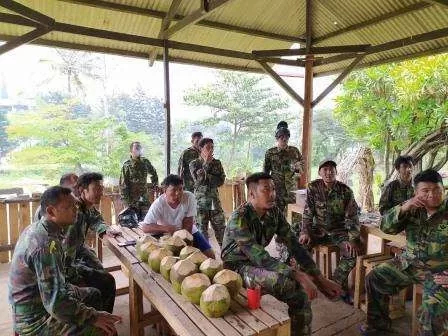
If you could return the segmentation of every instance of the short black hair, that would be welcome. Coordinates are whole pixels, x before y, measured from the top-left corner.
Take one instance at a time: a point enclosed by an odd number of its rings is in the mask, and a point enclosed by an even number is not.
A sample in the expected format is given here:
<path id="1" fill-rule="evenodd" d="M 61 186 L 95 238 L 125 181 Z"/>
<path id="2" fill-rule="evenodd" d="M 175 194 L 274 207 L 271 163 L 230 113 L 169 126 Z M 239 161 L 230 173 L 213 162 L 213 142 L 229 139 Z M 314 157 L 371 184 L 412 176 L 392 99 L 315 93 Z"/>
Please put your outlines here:
<path id="1" fill-rule="evenodd" d="M 214 144 L 213 139 L 209 138 L 202 138 L 199 142 L 198 146 L 202 149 L 206 144 L 210 143 Z"/>
<path id="2" fill-rule="evenodd" d="M 202 132 L 198 131 L 194 132 L 193 132 L 191 136 L 191 138 L 200 137 L 202 138 L 203 136 Z"/>
<path id="3" fill-rule="evenodd" d="M 63 175 L 62 175 L 60 179 L 59 185 L 61 186 L 67 182 L 70 181 L 73 176 L 78 176 L 74 173 L 67 173 Z"/>
<path id="4" fill-rule="evenodd" d="M 138 141 L 135 141 L 131 143 L 130 146 L 130 152 L 133 148 L 134 144 L 140 144 L 140 145 L 142 144 Z"/>
<path id="5" fill-rule="evenodd" d="M 263 172 L 258 172 L 252 174 L 247 177 L 246 178 L 245 182 L 248 189 L 254 184 L 259 184 L 257 183 L 261 180 L 270 179 L 272 180 L 273 179 L 271 175 L 267 173 Z"/>
<path id="6" fill-rule="evenodd" d="M 81 187 L 85 189 L 86 188 L 93 182 L 98 181 L 102 181 L 103 179 L 103 175 L 99 173 L 93 172 L 88 172 L 90 173 L 85 173 L 79 176 L 76 186 L 77 188 Z"/>
<path id="7" fill-rule="evenodd" d="M 165 177 L 166 178 L 162 181 L 161 185 L 166 188 L 170 186 L 178 186 L 183 184 L 183 180 L 180 177 L 180 176 L 173 174 L 169 174 L 169 175 Z"/>
<path id="8" fill-rule="evenodd" d="M 285 121 L 280 121 L 277 125 L 277 129 L 282 128 L 288 128 L 288 123 Z"/>
<path id="9" fill-rule="evenodd" d="M 400 168 L 401 164 L 413 165 L 413 158 L 410 156 L 400 156 L 395 160 L 394 165 L 395 169 L 397 170 Z"/>
<path id="10" fill-rule="evenodd" d="M 71 194 L 71 189 L 65 187 L 59 186 L 53 186 L 44 191 L 44 192 L 41 197 L 40 204 L 40 212 L 41 216 L 44 216 L 46 212 L 47 207 L 51 205 L 52 206 L 58 204 L 62 196 L 66 196 Z"/>
<path id="11" fill-rule="evenodd" d="M 426 170 L 421 172 L 416 175 L 414 179 L 414 184 L 416 187 L 418 183 L 423 182 L 427 182 L 438 183 L 443 184 L 442 178 L 440 174 L 435 170 L 433 169 L 428 169 Z"/>

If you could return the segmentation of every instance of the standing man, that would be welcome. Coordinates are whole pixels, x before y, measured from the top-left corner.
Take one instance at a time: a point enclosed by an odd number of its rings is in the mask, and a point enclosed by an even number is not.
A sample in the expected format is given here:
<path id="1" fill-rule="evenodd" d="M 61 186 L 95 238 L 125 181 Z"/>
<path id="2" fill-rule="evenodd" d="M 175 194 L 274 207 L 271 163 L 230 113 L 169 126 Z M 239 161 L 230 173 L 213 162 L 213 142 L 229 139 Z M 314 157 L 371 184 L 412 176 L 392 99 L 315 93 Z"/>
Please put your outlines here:
<path id="1" fill-rule="evenodd" d="M 178 175 L 182 178 L 183 182 L 183 188 L 187 191 L 194 192 L 194 182 L 190 172 L 189 167 L 190 162 L 200 157 L 200 153 L 199 142 L 203 137 L 202 132 L 194 132 L 191 136 L 191 140 L 192 146 L 187 149 L 183 151 L 180 157 L 178 165 Z"/>
<path id="2" fill-rule="evenodd" d="M 111 234 L 100 213 L 95 207 L 100 202 L 103 192 L 103 176 L 98 173 L 84 173 L 79 178 L 76 187 L 77 193 L 79 197 L 78 206 L 78 212 L 75 223 L 68 228 L 63 244 L 66 254 L 67 280 L 74 285 L 85 287 L 94 287 L 100 290 L 102 297 L 104 310 L 112 313 L 114 305 L 116 289 L 114 277 L 104 269 L 101 262 L 96 255 L 94 251 L 85 245 L 85 240 L 89 230 L 96 232 L 101 237 L 107 233 Z"/>
<path id="3" fill-rule="evenodd" d="M 414 177 L 415 196 L 405 202 L 390 209 L 383 215 L 380 229 L 387 234 L 397 234 L 404 230 L 406 234 L 407 244 L 405 252 L 388 262 L 379 265 L 366 276 L 366 289 L 368 297 L 367 314 L 367 323 L 361 327 L 362 335 L 385 335 L 387 331 L 391 331 L 391 321 L 389 317 L 389 296 L 397 294 L 401 290 L 412 284 L 423 284 L 423 300 L 419 315 L 420 329 L 419 336 L 433 336 L 446 335 L 448 331 L 448 276 L 448 199 L 443 199 L 443 185 L 441 175 L 434 170 L 425 170 Z"/>
<path id="4" fill-rule="evenodd" d="M 396 160 L 394 164 L 396 170 L 398 174 L 398 178 L 390 182 L 384 189 L 381 195 L 379 203 L 379 210 L 382 215 L 388 210 L 399 204 L 400 204 L 409 199 L 414 195 L 414 189 L 412 185 L 413 161 L 411 156 L 399 156 Z"/>
<path id="5" fill-rule="evenodd" d="M 133 142 L 130 146 L 130 159 L 124 162 L 121 172 L 119 184 L 121 197 L 127 207 L 131 207 L 135 210 L 139 220 L 143 220 L 146 213 L 149 208 L 150 204 L 148 197 L 148 191 L 147 178 L 150 177 L 151 181 L 151 187 L 157 188 L 158 184 L 158 176 L 156 171 L 148 159 L 142 156 L 142 147 L 140 142 Z"/>
<path id="6" fill-rule="evenodd" d="M 319 165 L 319 175 L 321 179 L 314 180 L 309 185 L 307 192 L 307 197 L 302 221 L 302 225 L 299 242 L 310 247 L 321 244 L 333 244 L 339 247 L 341 254 L 341 258 L 334 273 L 333 278 L 346 292 L 343 297 L 344 301 L 351 304 L 351 298 L 348 292 L 348 283 L 347 279 L 349 274 L 356 264 L 356 257 L 361 252 L 360 235 L 360 228 L 358 214 L 358 207 L 354 198 L 352 190 L 345 184 L 336 180 L 337 171 L 336 164 L 333 160 L 325 159 Z"/>
<path id="7" fill-rule="evenodd" d="M 302 156 L 297 147 L 287 145 L 291 134 L 285 121 L 281 121 L 277 126 L 277 129 L 275 135 L 277 146 L 267 150 L 265 157 L 263 168 L 263 172 L 272 175 L 276 190 L 276 204 L 284 213 L 286 210 L 287 204 L 296 202 L 292 191 L 297 189 L 297 181 L 303 171 L 303 161 Z"/>
<path id="8" fill-rule="evenodd" d="M 213 140 L 209 138 L 204 138 L 199 142 L 200 156 L 198 159 L 192 161 L 189 166 L 190 172 L 194 182 L 194 189 L 198 207 L 197 223 L 200 231 L 208 240 L 208 223 L 210 221 L 219 245 L 221 246 L 225 227 L 225 219 L 224 214 L 219 197 L 218 188 L 223 185 L 226 178 L 221 162 L 213 157 L 214 145 Z"/>
<path id="9" fill-rule="evenodd" d="M 317 286 L 329 297 L 337 297 L 340 293 L 340 286 L 322 276 L 319 270 L 307 251 L 297 242 L 297 237 L 291 230 L 282 211 L 275 204 L 275 188 L 271 175 L 264 173 L 256 173 L 246 177 L 246 184 L 248 192 L 248 201 L 232 213 L 225 231 L 221 256 L 225 267 L 233 270 L 241 275 L 246 286 L 261 285 L 262 294 L 268 293 L 289 305 L 288 313 L 291 319 L 291 335 L 300 336 L 311 336 L 311 326 L 312 314 L 310 301 L 317 297 Z M 288 248 L 290 265 L 271 257 L 265 248 L 271 241 L 275 234 Z"/>
<path id="10" fill-rule="evenodd" d="M 63 236 L 63 231 L 74 222 L 76 215 L 76 205 L 70 189 L 58 186 L 46 189 L 41 198 L 41 207 L 44 211 L 43 218 L 29 226 L 22 232 L 15 248 L 9 274 L 9 301 L 12 307 L 14 327 L 16 333 L 22 335 L 112 335 L 116 334 L 115 323 L 122 319 L 118 316 L 102 311 L 102 300 L 99 290 L 90 287 L 80 288 L 66 282 L 64 263 L 64 254 L 61 241 Z"/>

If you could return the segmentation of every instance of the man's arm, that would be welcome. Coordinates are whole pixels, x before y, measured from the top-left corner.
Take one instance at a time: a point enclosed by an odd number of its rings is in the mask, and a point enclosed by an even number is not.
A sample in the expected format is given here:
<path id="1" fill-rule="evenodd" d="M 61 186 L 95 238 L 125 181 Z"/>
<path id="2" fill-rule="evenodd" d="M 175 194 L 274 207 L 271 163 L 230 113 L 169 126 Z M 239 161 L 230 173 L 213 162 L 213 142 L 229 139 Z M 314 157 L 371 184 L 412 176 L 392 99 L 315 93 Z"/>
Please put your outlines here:
<path id="1" fill-rule="evenodd" d="M 158 176 L 156 170 L 148 159 L 146 159 L 145 162 L 147 169 L 148 172 L 151 176 L 151 182 L 153 186 L 158 186 Z"/>
<path id="2" fill-rule="evenodd" d="M 202 166 L 198 160 L 193 160 L 189 165 L 190 172 L 194 182 L 194 185 L 195 189 L 198 187 L 205 181 L 206 177 L 205 172 L 202 167 Z"/>
<path id="3" fill-rule="evenodd" d="M 302 222 L 301 233 L 309 235 L 311 234 L 313 219 L 315 215 L 315 206 L 314 193 L 311 187 L 308 187 L 306 201 L 303 214 L 302 217 Z"/>
<path id="4" fill-rule="evenodd" d="M 389 185 L 386 185 L 381 195 L 379 203 L 379 211 L 381 215 L 384 215 L 387 210 L 391 208 L 390 202 L 391 198 L 391 183 L 387 184 Z"/>
<path id="5" fill-rule="evenodd" d="M 130 206 L 130 191 L 128 171 L 125 164 L 124 163 L 120 174 L 119 185 L 120 195 L 122 199 L 126 204 L 128 206 Z"/>
<path id="6" fill-rule="evenodd" d="M 382 217 L 380 228 L 384 233 L 391 234 L 397 234 L 405 230 L 405 226 L 407 214 L 402 211 L 402 205 L 398 205 L 386 211 Z"/>
<path id="7" fill-rule="evenodd" d="M 192 231 L 192 227 L 194 223 L 194 217 L 190 216 L 192 217 L 185 217 L 182 221 L 182 228 L 186 230 L 191 233 Z"/>
<path id="8" fill-rule="evenodd" d="M 206 173 L 206 178 L 207 178 L 209 182 L 211 187 L 219 187 L 223 185 L 225 181 L 226 176 L 221 163 L 219 160 L 214 160 L 210 165 L 206 165 L 205 164 L 204 169 Z M 216 173 L 214 172 L 212 173 L 214 166 L 218 172 Z"/>
<path id="9" fill-rule="evenodd" d="M 348 231 L 349 242 L 359 242 L 360 236 L 360 226 L 358 212 L 358 206 L 354 198 L 353 192 L 350 189 L 348 199 L 346 203 L 345 216 L 345 226 Z"/>
<path id="10" fill-rule="evenodd" d="M 172 225 L 161 225 L 152 223 L 142 223 L 141 228 L 143 232 L 151 234 L 161 234 L 168 233 L 172 234 L 176 231 L 176 227 Z"/>
<path id="11" fill-rule="evenodd" d="M 268 156 L 269 151 L 268 150 L 265 154 L 264 162 L 263 167 L 263 172 L 270 174 L 272 169 L 271 165 L 271 161 L 269 155 Z"/>
<path id="12" fill-rule="evenodd" d="M 105 222 L 100 212 L 94 207 L 89 210 L 88 215 L 88 228 L 93 231 L 97 233 L 101 236 L 107 232 L 108 226 Z"/>
<path id="13" fill-rule="evenodd" d="M 184 155 L 185 151 L 181 153 L 178 163 L 178 174 L 182 179 L 183 177 L 183 173 L 185 168 L 184 165 Z M 187 168 L 188 170 L 188 167 Z"/>

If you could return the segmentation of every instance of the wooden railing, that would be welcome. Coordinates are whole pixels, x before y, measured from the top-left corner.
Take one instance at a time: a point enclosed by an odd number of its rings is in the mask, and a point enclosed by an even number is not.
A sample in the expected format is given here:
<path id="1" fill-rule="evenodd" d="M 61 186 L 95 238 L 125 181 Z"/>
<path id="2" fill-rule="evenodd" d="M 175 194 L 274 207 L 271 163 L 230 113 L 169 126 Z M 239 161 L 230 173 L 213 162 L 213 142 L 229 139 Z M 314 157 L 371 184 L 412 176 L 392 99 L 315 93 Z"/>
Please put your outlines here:
<path id="1" fill-rule="evenodd" d="M 32 223 L 35 212 L 39 205 L 41 199 L 38 195 L 31 197 L 26 195 L 4 199 L 0 199 L 0 263 L 8 263 L 11 259 L 13 250 L 21 232 L 25 228 Z M 244 184 L 240 181 L 229 181 L 219 188 L 220 198 L 226 217 L 230 216 L 231 212 L 242 203 L 245 201 Z M 99 205 L 99 209 L 106 223 L 116 224 L 116 216 L 124 207 L 122 202 L 118 193 L 106 189 Z M 102 249 L 101 243 L 97 245 L 97 240 L 93 234 L 88 237 L 88 243 L 92 248 Z"/>

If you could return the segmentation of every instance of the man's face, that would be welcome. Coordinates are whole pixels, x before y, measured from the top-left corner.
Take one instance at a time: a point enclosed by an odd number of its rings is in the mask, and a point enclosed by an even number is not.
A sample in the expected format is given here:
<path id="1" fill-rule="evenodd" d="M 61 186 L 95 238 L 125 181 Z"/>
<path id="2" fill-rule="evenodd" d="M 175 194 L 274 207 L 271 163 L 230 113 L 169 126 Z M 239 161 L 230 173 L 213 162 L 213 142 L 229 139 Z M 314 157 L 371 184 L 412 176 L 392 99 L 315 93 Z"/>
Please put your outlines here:
<path id="1" fill-rule="evenodd" d="M 325 165 L 320 168 L 318 173 L 321 178 L 323 179 L 324 183 L 329 184 L 334 183 L 336 180 L 337 170 L 335 169 L 337 168 L 332 165 Z"/>
<path id="2" fill-rule="evenodd" d="M 251 201 L 254 206 L 262 209 L 267 210 L 272 209 L 275 205 L 275 199 L 276 195 L 274 183 L 272 179 L 263 179 L 258 182 L 255 188 L 250 188 L 249 192 Z"/>
<path id="3" fill-rule="evenodd" d="M 82 189 L 80 195 L 81 193 L 81 198 L 92 204 L 99 204 L 102 196 L 104 187 L 103 186 L 103 181 L 92 181 L 88 186 L 86 189 Z"/>
<path id="4" fill-rule="evenodd" d="M 213 154 L 214 148 L 214 144 L 209 142 L 210 143 L 205 144 L 203 148 L 201 150 L 201 155 L 206 156 L 212 156 Z"/>
<path id="5" fill-rule="evenodd" d="M 61 196 L 59 202 L 55 205 L 51 205 L 47 207 L 47 212 L 48 216 L 53 222 L 62 227 L 66 227 L 73 224 L 76 218 L 77 210 L 76 202 L 74 198 L 71 194 L 67 195 Z"/>
<path id="6" fill-rule="evenodd" d="M 193 147 L 198 148 L 199 148 L 199 143 L 202 138 L 203 137 L 198 136 L 200 137 L 193 137 L 191 141 L 191 142 L 193 146 Z"/>
<path id="7" fill-rule="evenodd" d="M 277 143 L 278 147 L 282 148 L 286 148 L 288 144 L 289 138 L 287 135 L 281 135 L 281 136 L 277 138 Z"/>
<path id="8" fill-rule="evenodd" d="M 411 181 L 412 177 L 413 169 L 413 164 L 411 163 L 409 164 L 405 163 L 401 163 L 399 168 L 398 171 L 399 176 L 401 180 L 407 182 Z"/>
<path id="9" fill-rule="evenodd" d="M 416 186 L 415 191 L 415 195 L 419 198 L 425 203 L 425 207 L 430 209 L 434 209 L 439 207 L 443 200 L 443 187 L 441 183 L 425 182 L 419 182 Z"/>
<path id="10" fill-rule="evenodd" d="M 131 154 L 133 158 L 137 158 L 141 156 L 142 154 L 142 147 L 140 143 L 134 143 L 131 150 Z"/>
<path id="11" fill-rule="evenodd" d="M 182 184 L 178 186 L 169 185 L 165 190 L 166 199 L 169 204 L 176 204 L 180 202 L 183 194 L 183 186 Z"/>

